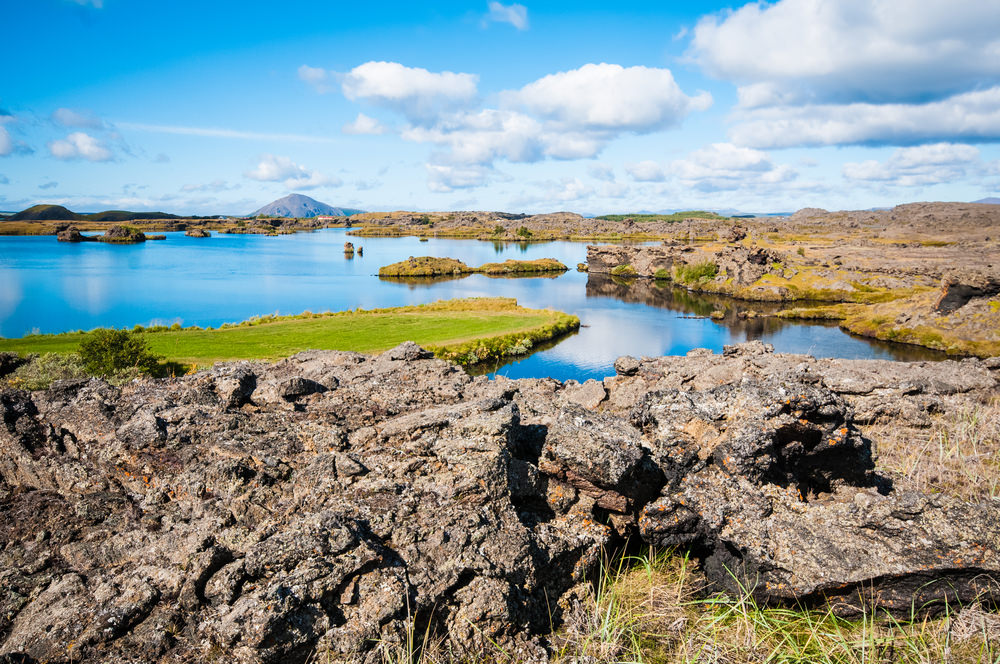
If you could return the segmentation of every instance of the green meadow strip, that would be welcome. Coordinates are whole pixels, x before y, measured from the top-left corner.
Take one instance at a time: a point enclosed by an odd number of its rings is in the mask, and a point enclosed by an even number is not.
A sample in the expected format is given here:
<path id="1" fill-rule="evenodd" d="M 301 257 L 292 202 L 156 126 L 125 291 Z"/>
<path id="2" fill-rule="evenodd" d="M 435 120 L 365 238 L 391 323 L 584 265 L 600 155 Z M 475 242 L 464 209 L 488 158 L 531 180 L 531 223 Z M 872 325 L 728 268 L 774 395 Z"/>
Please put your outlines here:
<path id="1" fill-rule="evenodd" d="M 234 324 L 224 324 L 217 329 L 173 326 L 137 327 L 153 352 L 172 362 L 205 366 L 215 362 L 242 359 L 274 360 L 308 349 L 355 351 L 369 353 L 381 352 L 409 340 L 431 349 L 439 356 L 462 364 L 526 353 L 536 343 L 554 338 L 580 326 L 578 317 L 550 310 L 536 310 L 520 307 L 513 298 L 471 298 L 436 302 L 426 305 L 317 314 L 309 312 L 292 316 L 265 316 Z M 16 339 L 0 339 L 0 350 L 22 353 L 70 353 L 76 351 L 89 332 L 73 332 L 55 335 L 32 335 Z"/>

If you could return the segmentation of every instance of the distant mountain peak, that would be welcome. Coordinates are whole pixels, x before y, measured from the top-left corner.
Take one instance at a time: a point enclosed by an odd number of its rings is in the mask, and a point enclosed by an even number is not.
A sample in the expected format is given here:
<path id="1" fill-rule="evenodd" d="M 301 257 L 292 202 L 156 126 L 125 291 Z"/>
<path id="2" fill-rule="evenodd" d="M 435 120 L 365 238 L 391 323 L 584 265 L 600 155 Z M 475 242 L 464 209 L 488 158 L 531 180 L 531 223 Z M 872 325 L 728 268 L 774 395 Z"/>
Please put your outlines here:
<path id="1" fill-rule="evenodd" d="M 988 197 L 986 198 L 980 199 L 976 201 L 973 201 L 973 203 L 984 204 L 1000 204 L 1000 198 L 994 197 Z"/>
<path id="2" fill-rule="evenodd" d="M 309 218 L 323 215 L 336 216 L 347 216 L 361 212 L 362 210 L 347 208 L 335 207 L 301 194 L 293 193 L 274 201 L 250 214 L 251 217 L 260 216 L 297 218 Z"/>

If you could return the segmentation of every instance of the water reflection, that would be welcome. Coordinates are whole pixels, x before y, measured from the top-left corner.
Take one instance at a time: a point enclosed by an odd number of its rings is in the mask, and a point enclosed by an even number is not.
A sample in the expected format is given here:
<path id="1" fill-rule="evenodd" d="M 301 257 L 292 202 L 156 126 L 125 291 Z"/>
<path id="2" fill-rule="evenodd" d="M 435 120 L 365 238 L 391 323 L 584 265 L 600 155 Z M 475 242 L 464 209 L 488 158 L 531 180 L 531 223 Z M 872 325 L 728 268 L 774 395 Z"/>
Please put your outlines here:
<path id="1" fill-rule="evenodd" d="M 622 355 L 645 356 L 682 355 L 692 348 L 704 347 L 720 353 L 723 345 L 753 340 L 773 344 L 778 352 L 805 353 L 818 357 L 879 358 L 909 361 L 945 359 L 945 354 L 920 347 L 882 342 L 847 335 L 834 324 L 826 321 L 794 321 L 765 315 L 781 308 L 779 303 L 750 303 L 718 295 L 694 293 L 666 282 L 644 279 L 625 279 L 589 273 L 585 288 L 587 301 L 581 310 L 575 310 L 584 325 L 578 334 L 553 347 L 489 370 L 490 375 L 505 375 L 512 378 L 546 375 L 562 379 L 601 378 L 614 373 L 613 361 Z M 712 312 L 723 312 L 721 317 L 711 318 Z"/>

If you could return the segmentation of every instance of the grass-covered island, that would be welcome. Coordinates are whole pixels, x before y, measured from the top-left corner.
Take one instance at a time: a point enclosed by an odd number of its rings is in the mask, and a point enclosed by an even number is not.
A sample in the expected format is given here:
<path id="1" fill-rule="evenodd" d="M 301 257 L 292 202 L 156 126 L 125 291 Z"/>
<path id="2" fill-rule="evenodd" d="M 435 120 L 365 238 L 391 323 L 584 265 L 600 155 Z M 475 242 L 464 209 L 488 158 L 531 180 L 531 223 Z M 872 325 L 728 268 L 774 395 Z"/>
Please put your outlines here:
<path id="1" fill-rule="evenodd" d="M 478 273 L 494 276 L 523 276 L 568 271 L 567 266 L 552 257 L 533 260 L 507 260 L 501 263 L 487 263 L 477 267 L 472 267 L 457 259 L 424 256 L 411 258 L 379 268 L 379 277 L 429 277 L 473 274 Z"/>
<path id="2" fill-rule="evenodd" d="M 375 353 L 391 348 L 405 341 L 413 341 L 432 351 L 439 357 L 465 365 L 525 354 L 535 345 L 577 329 L 580 323 L 577 317 L 557 311 L 530 309 L 519 306 L 514 298 L 469 298 L 434 302 L 424 305 L 330 313 L 304 313 L 297 315 L 256 317 L 240 323 L 222 325 L 218 329 L 174 326 L 137 327 L 151 352 L 163 358 L 168 365 L 205 366 L 221 361 L 244 359 L 275 360 L 307 349 L 342 350 Z M 22 354 L 59 354 L 69 359 L 95 331 L 44 335 L 31 335 L 15 339 L 0 339 L 0 350 Z"/>

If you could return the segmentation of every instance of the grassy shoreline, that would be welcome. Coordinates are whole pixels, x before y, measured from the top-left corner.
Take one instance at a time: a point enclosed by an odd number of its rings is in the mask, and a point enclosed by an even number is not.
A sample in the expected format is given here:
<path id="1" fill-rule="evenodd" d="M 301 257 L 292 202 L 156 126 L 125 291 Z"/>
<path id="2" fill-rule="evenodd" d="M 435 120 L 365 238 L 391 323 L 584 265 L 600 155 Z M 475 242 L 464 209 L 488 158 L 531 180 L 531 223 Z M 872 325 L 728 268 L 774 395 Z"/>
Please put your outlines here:
<path id="1" fill-rule="evenodd" d="M 151 350 L 172 362 L 188 365 L 205 366 L 220 361 L 247 359 L 275 360 L 307 349 L 344 350 L 372 353 L 383 351 L 409 340 L 424 346 L 440 357 L 464 364 L 524 354 L 535 344 L 558 337 L 579 327 L 579 318 L 561 312 L 521 308 L 513 298 L 469 298 L 443 301 L 423 305 L 317 314 L 306 312 L 297 315 L 256 317 L 238 324 L 225 324 L 216 329 L 170 327 L 133 328 L 142 332 Z M 70 332 L 53 335 L 31 335 L 16 339 L 0 339 L 0 350 L 21 353 L 73 353 L 89 332 Z"/>

